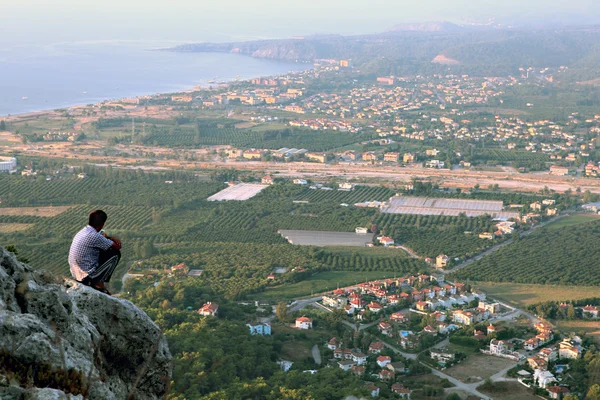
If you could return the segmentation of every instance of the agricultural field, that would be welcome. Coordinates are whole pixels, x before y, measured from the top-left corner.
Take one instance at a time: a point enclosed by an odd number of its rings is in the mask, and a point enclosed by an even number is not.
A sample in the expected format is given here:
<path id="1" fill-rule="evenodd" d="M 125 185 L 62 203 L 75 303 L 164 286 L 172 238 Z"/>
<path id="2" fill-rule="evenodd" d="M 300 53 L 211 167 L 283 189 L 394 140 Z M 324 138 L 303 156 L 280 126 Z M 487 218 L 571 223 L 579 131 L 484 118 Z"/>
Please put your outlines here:
<path id="1" fill-rule="evenodd" d="M 600 346 L 600 322 L 596 320 L 597 321 L 571 320 L 552 320 L 553 325 L 559 330 L 563 332 L 575 332 L 579 333 L 583 332 L 587 335 L 594 339 L 594 341 Z"/>
<path id="2" fill-rule="evenodd" d="M 0 223 L 0 234 L 5 234 L 17 232 L 21 231 L 25 231 L 35 225 L 32 224 L 12 223 L 11 223 Z"/>
<path id="3" fill-rule="evenodd" d="M 472 161 L 486 161 L 491 160 L 496 161 L 501 164 L 505 164 L 511 162 L 546 162 L 550 161 L 550 157 L 546 154 L 542 153 L 535 153 L 523 151 L 514 151 L 495 149 L 486 149 L 484 150 L 479 150 L 471 157 Z"/>
<path id="4" fill-rule="evenodd" d="M 361 140 L 360 136 L 347 133 L 335 132 L 317 132 L 307 129 L 290 128 L 273 130 L 257 129 L 237 129 L 233 126 L 226 127 L 208 126 L 200 124 L 198 128 L 187 128 L 180 126 L 161 126 L 149 128 L 147 135 L 142 139 L 144 144 L 171 147 L 190 147 L 220 145 L 229 145 L 240 148 L 253 148 L 278 149 L 284 147 L 305 148 L 312 151 L 328 151 L 343 145 L 357 142 Z"/>
<path id="5" fill-rule="evenodd" d="M 5 208 L 0 208 L 0 216 L 26 216 L 49 217 L 53 217 L 58 215 L 70 209 L 72 206 L 50 206 L 48 207 L 21 207 L 13 208 L 9 207 Z"/>
<path id="6" fill-rule="evenodd" d="M 600 215 L 594 214 L 582 214 L 578 215 L 573 215 L 565 217 L 551 223 L 546 226 L 547 229 L 560 229 L 568 226 L 577 225 L 589 222 L 596 221 L 600 220 Z"/>
<path id="7" fill-rule="evenodd" d="M 600 257 L 600 221 L 578 225 L 568 226 L 561 229 L 554 229 L 542 228 L 535 233 L 499 250 L 491 255 L 480 260 L 457 272 L 452 276 L 460 279 L 469 279 L 477 281 L 489 281 L 544 284 L 594 286 L 600 286 L 600 265 L 597 261 Z"/>
<path id="8" fill-rule="evenodd" d="M 316 190 L 306 189 L 297 196 L 295 200 L 313 202 L 330 201 L 340 203 L 352 204 L 370 201 L 386 201 L 395 194 L 394 190 L 386 187 L 376 186 L 357 186 L 351 191 L 338 191 L 336 184 L 331 191 L 323 190 Z"/>
<path id="9" fill-rule="evenodd" d="M 567 286 L 545 285 L 509 283 L 493 282 L 478 282 L 474 285 L 485 292 L 490 296 L 512 305 L 518 308 L 524 309 L 530 305 L 550 301 L 561 301 L 574 300 L 597 297 L 600 289 L 593 286 Z"/>

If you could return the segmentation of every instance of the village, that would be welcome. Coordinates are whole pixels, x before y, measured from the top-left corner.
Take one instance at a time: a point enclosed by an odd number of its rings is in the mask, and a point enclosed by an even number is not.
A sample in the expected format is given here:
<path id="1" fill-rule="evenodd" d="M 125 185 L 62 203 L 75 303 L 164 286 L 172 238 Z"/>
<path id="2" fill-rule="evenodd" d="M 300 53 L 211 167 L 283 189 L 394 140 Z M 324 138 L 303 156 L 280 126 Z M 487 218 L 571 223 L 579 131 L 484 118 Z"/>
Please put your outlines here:
<path id="1" fill-rule="evenodd" d="M 398 398 L 411 399 L 412 377 L 430 371 L 473 396 L 468 399 L 486 399 L 490 398 L 477 391 L 477 385 L 490 377 L 500 382 L 515 382 L 545 398 L 558 399 L 570 392 L 569 387 L 562 382 L 567 373 L 570 361 L 580 359 L 586 351 L 581 337 L 556 333 L 550 324 L 538 317 L 487 297 L 485 293 L 464 282 L 446 282 L 442 274 L 422 275 L 371 281 L 333 290 L 319 296 L 290 302 L 288 309 L 298 315 L 291 324 L 274 321 L 275 316 L 246 324 L 251 335 L 271 335 L 281 329 L 304 331 L 321 330 L 321 337 L 327 333 L 321 329 L 323 313 L 339 313 L 344 315 L 342 322 L 352 336 L 332 337 L 312 349 L 317 368 L 338 368 L 352 373 L 363 379 L 372 397 L 378 397 L 382 389 Z M 208 302 L 198 310 L 199 315 L 218 318 L 218 305 Z M 580 311 L 589 318 L 598 319 L 598 306 L 584 306 Z M 293 361 L 282 359 L 278 363 L 285 372 L 295 366 Z M 479 365 L 483 362 L 487 367 L 480 370 L 469 368 L 470 362 Z M 464 369 L 480 376 L 464 375 Z M 317 370 L 305 370 L 307 374 Z"/>

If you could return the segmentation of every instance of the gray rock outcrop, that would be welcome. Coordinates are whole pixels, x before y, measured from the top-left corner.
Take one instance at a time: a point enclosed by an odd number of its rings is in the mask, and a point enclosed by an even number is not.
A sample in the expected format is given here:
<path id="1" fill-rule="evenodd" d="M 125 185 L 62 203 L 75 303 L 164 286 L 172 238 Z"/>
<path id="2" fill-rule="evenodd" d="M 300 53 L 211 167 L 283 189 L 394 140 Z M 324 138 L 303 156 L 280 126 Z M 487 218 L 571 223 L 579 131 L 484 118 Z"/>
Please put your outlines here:
<path id="1" fill-rule="evenodd" d="M 56 282 L 54 278 L 18 261 L 12 253 L 0 248 L 0 399 L 66 399 L 68 394 L 71 399 L 161 399 L 167 393 L 172 371 L 172 359 L 165 337 L 157 326 L 145 313 L 130 302 L 106 295 L 73 281 Z"/>

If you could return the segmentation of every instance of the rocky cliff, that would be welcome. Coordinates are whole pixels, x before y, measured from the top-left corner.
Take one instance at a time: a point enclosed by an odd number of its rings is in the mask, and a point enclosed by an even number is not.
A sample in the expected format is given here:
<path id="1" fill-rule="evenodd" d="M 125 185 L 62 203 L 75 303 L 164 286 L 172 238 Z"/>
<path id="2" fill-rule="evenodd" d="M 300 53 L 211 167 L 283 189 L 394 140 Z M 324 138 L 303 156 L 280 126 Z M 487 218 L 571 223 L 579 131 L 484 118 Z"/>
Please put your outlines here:
<path id="1" fill-rule="evenodd" d="M 0 248 L 0 399 L 144 399 L 160 399 L 166 395 L 171 378 L 172 358 L 164 335 L 147 315 L 130 302 L 106 295 L 72 281 L 57 282 L 55 278 L 34 270 L 29 266 L 18 262 L 13 254 Z"/>

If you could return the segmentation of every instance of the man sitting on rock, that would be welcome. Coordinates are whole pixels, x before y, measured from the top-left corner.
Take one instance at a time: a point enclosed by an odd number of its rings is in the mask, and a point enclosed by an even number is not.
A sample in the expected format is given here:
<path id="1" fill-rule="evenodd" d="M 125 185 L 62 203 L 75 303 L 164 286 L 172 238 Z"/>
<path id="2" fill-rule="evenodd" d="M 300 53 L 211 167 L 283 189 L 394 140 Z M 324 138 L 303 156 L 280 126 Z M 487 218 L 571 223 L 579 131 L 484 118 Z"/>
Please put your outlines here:
<path id="1" fill-rule="evenodd" d="M 103 228 L 108 216 L 103 210 L 95 210 L 89 214 L 89 224 L 75 235 L 71 245 L 68 259 L 71 273 L 74 279 L 83 284 L 110 295 L 105 286 L 109 281 L 117 266 L 121 257 L 121 242 L 118 238 L 105 236 Z"/>

